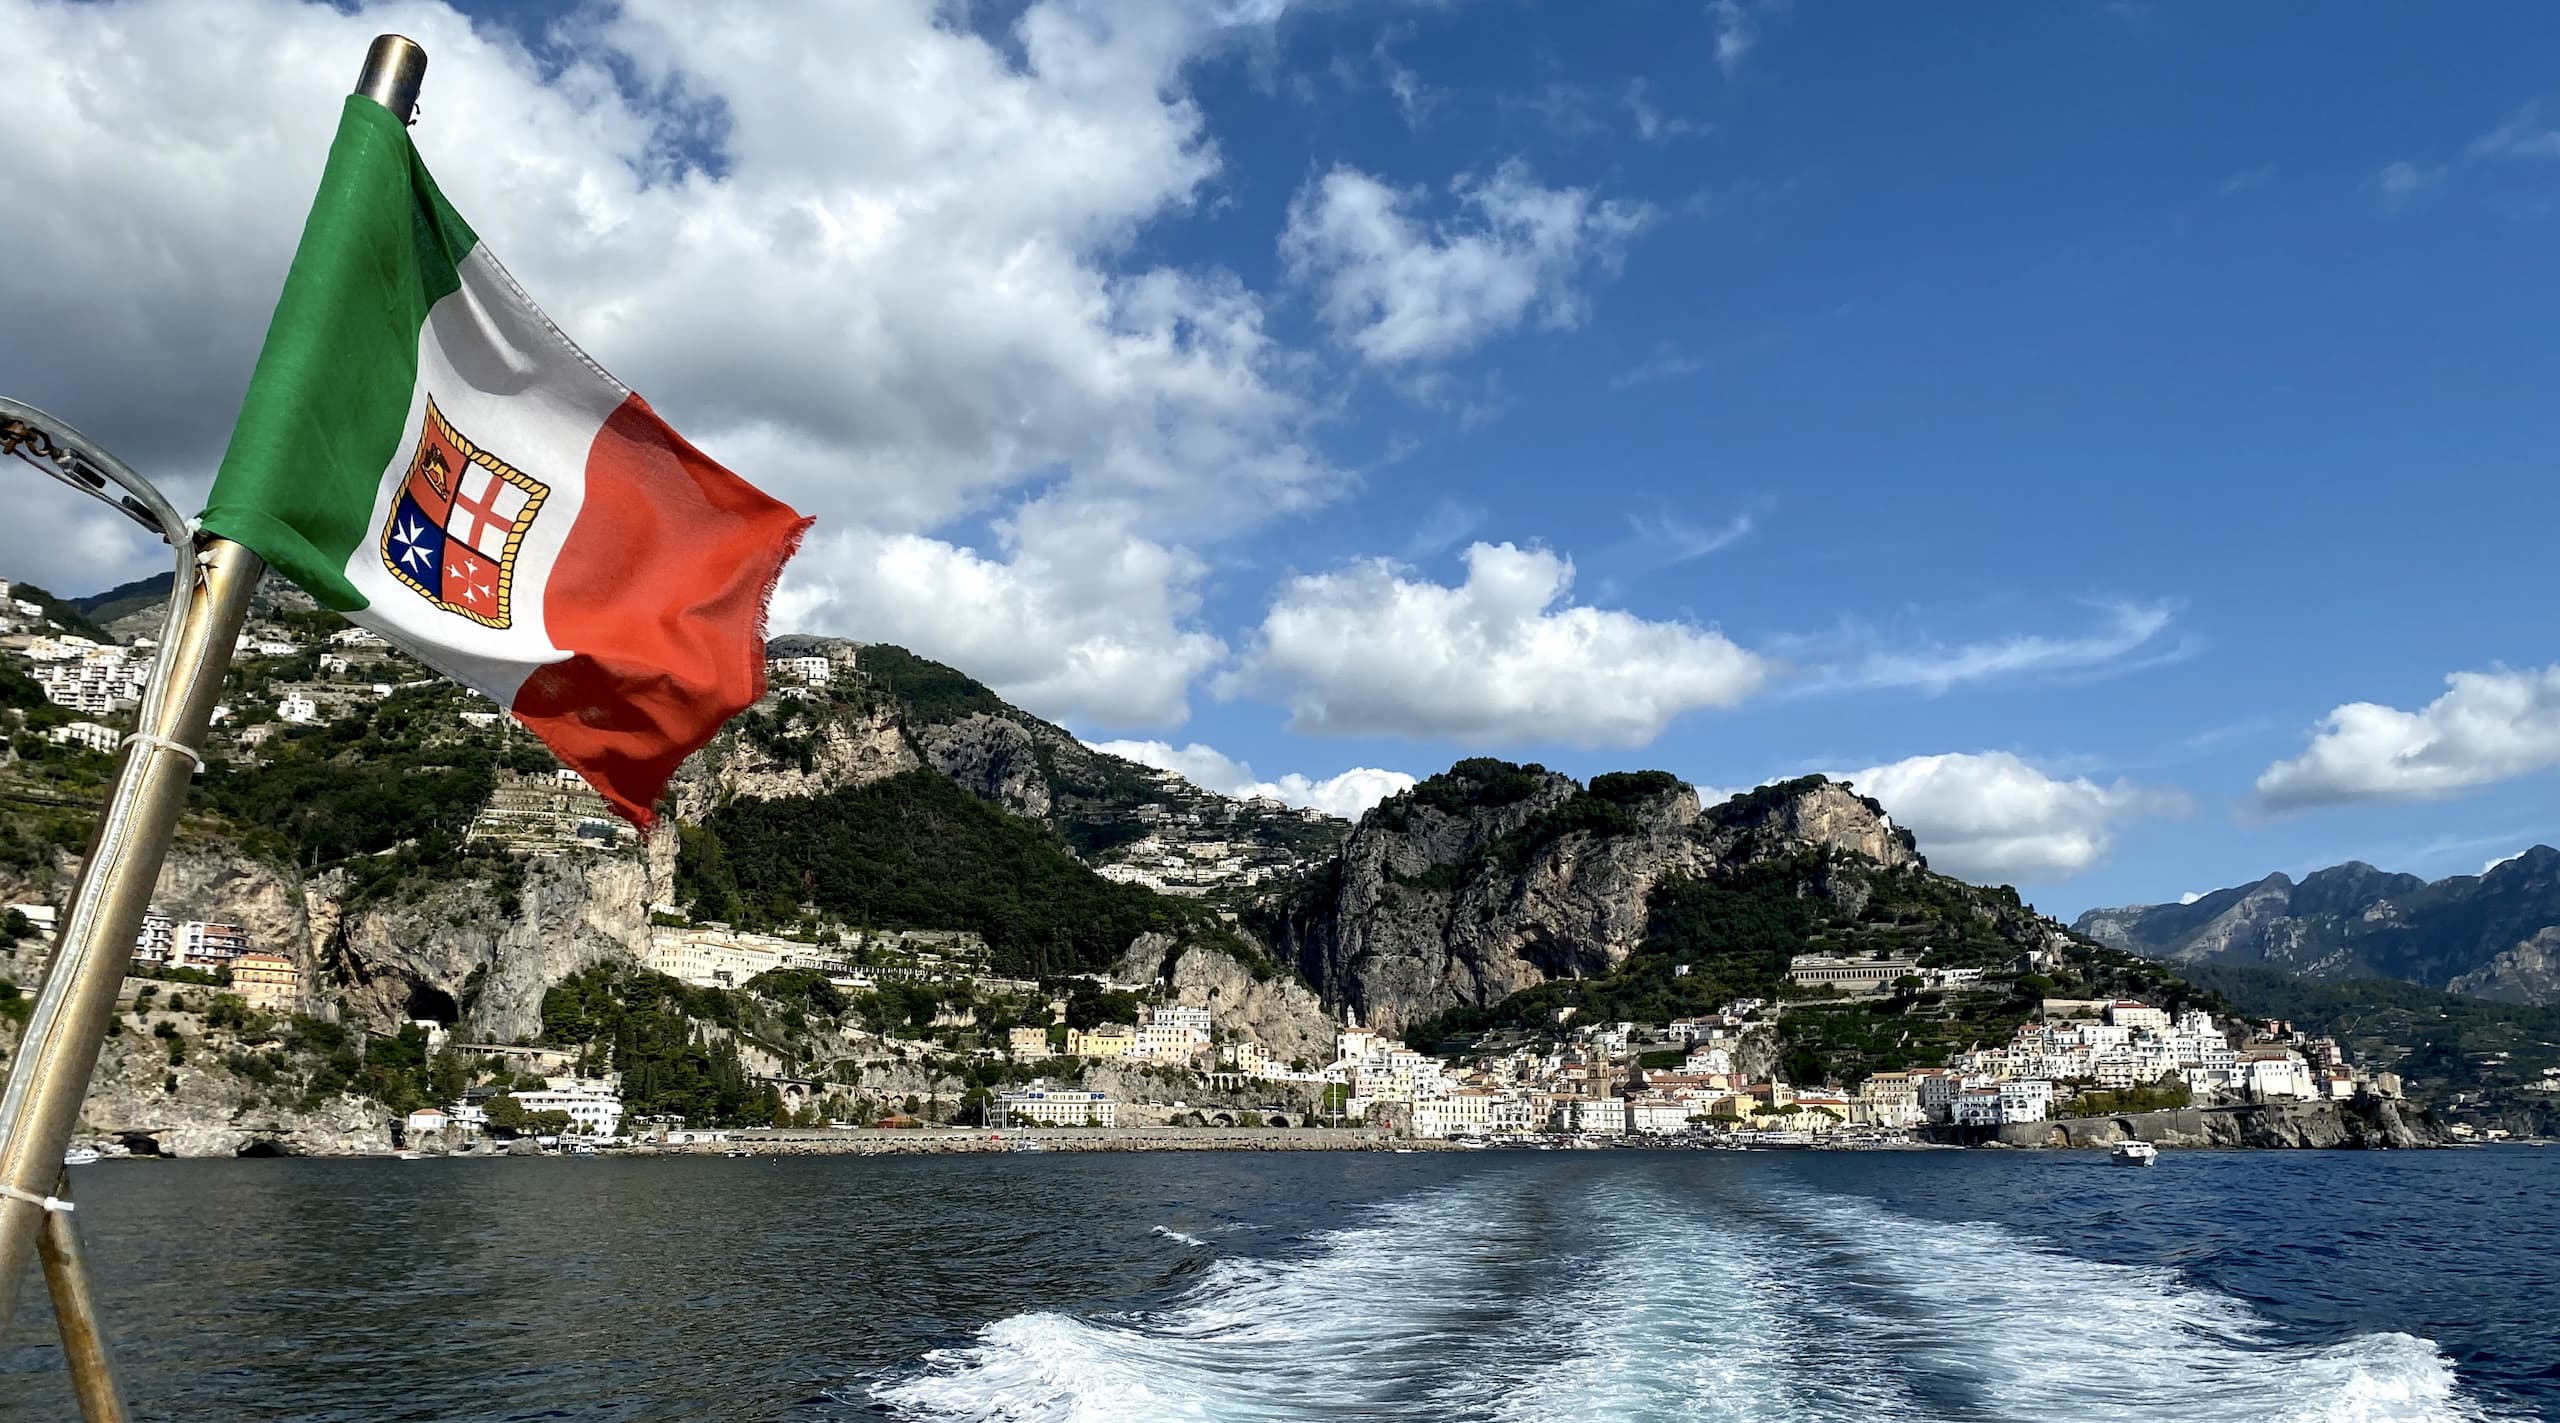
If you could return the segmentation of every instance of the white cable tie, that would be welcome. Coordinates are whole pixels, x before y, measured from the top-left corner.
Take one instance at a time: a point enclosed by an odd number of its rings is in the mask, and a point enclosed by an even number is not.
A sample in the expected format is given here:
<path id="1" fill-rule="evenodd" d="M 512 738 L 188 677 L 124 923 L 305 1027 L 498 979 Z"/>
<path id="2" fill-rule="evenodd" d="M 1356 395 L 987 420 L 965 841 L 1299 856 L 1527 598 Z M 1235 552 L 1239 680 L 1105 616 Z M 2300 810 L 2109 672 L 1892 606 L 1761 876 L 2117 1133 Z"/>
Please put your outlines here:
<path id="1" fill-rule="evenodd" d="M 150 733 L 138 731 L 125 737 L 119 745 L 119 749 L 139 743 L 148 747 L 168 751 L 194 762 L 199 771 L 205 768 L 205 762 L 199 752 L 179 741 Z"/>
<path id="2" fill-rule="evenodd" d="M 71 1213 L 75 1208 L 73 1201 L 48 1195 L 39 1195 L 5 1183 L 0 1183 L 0 1196 L 36 1205 L 48 1212 Z"/>

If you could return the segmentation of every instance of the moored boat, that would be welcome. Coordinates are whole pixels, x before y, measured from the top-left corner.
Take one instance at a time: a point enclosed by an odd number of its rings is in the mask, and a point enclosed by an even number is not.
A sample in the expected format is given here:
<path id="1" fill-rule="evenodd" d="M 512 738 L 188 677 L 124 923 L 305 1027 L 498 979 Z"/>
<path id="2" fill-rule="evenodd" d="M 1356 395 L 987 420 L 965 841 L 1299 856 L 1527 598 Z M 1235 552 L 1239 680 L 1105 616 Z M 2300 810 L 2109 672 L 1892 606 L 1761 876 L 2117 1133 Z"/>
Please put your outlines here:
<path id="1" fill-rule="evenodd" d="M 65 1167 L 92 1164 L 102 1159 L 102 1153 L 93 1147 L 77 1146 L 66 1150 L 62 1160 Z"/>
<path id="2" fill-rule="evenodd" d="M 2114 1164 L 2132 1166 L 2155 1166 L 2159 1154 L 2157 1148 L 2147 1142 L 2134 1140 L 2116 1143 L 2110 1150 L 2110 1159 Z"/>

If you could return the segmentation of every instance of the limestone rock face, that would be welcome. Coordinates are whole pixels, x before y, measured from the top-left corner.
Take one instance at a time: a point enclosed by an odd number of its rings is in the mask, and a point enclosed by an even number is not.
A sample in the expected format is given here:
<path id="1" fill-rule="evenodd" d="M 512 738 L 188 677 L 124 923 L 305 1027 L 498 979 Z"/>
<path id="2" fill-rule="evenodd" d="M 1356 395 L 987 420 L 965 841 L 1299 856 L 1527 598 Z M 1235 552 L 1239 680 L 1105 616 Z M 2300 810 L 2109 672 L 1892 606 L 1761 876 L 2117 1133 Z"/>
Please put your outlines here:
<path id="1" fill-rule="evenodd" d="M 1847 785 L 1822 780 L 1779 796 L 1744 796 L 1717 808 L 1709 818 L 1709 835 L 1721 859 L 1731 861 L 1794 848 L 1819 848 L 1856 855 L 1888 869 L 1922 862 L 1907 833 L 1897 829 L 1874 802 L 1859 796 Z"/>
<path id="2" fill-rule="evenodd" d="M 647 952 L 649 865 L 627 857 L 588 853 L 534 862 L 513 902 L 502 902 L 483 880 L 458 880 L 436 885 L 416 897 L 362 904 L 341 918 L 324 954 L 344 980 L 350 1005 L 366 1022 L 389 1023 L 415 1016 L 458 1016 L 458 1029 L 468 1040 L 508 1042 L 537 1032 L 545 988 L 594 963 L 637 960 Z"/>
<path id="3" fill-rule="evenodd" d="M 2296 1148 L 2301 1149 L 2378 1148 L 2402 1149 L 2446 1145 L 2452 1138 L 2428 1113 L 2412 1104 L 2388 1099 L 2360 1099 L 2350 1102 L 2278 1102 L 2226 1108 L 2194 1108 L 2072 1120 L 2056 1120 L 1973 1130 L 1967 1134 L 2008 1146 L 2101 1147 L 2138 1139 L 2166 1147 Z"/>
<path id="4" fill-rule="evenodd" d="M 2454 978 L 2447 985 L 2447 991 L 2479 997 L 2534 1004 L 2560 1003 L 2560 926 L 2546 927 L 2494 957 L 2481 968 Z"/>
<path id="5" fill-rule="evenodd" d="M 1599 975 L 1621 964 L 1646 934 L 1650 894 L 1665 878 L 1707 876 L 1720 866 L 1817 849 L 1855 856 L 1889 868 L 1919 863 L 1907 835 L 1893 827 L 1875 804 L 1832 782 L 1809 781 L 1702 812 L 1695 790 L 1667 779 L 1650 788 L 1612 789 L 1606 805 L 1565 776 L 1533 769 L 1492 789 L 1400 796 L 1364 817 L 1308 895 L 1281 913 L 1274 942 L 1333 1003 L 1348 1006 L 1366 1025 L 1394 1032 L 1453 1006 L 1494 1004 L 1511 993 L 1559 978 Z"/>
<path id="6" fill-rule="evenodd" d="M 122 1146 L 135 1154 L 181 1157 L 237 1156 L 244 1154 L 329 1155 L 389 1151 L 393 1145 L 389 1113 L 379 1105 L 346 1095 L 332 1098 L 310 1113 L 260 1097 L 252 1085 L 218 1067 L 195 1062 L 173 1067 L 166 1062 L 160 1040 L 126 1030 L 105 1043 L 75 1139 Z"/>
<path id="7" fill-rule="evenodd" d="M 252 859 L 231 848 L 192 844 L 174 847 L 165 860 L 154 897 L 156 908 L 174 919 L 228 922 L 243 926 L 257 945 L 292 954 L 308 969 L 309 909 L 300 879 L 287 870 Z"/>
<path id="8" fill-rule="evenodd" d="M 314 912 L 331 912 L 326 895 L 315 898 L 310 885 L 290 869 L 248 856 L 235 848 L 189 837 L 172 846 L 165 858 L 152 900 L 153 908 L 173 919 L 227 922 L 244 926 L 256 946 L 291 956 L 310 981 L 313 968 L 311 920 Z M 24 901 L 62 907 L 67 901 L 81 864 L 79 856 L 63 853 L 45 873 L 0 884 L 0 893 L 10 902 Z M 52 946 L 49 940 L 22 942 L 13 954 L 0 950 L 0 975 L 31 987 L 38 979 Z"/>
<path id="9" fill-rule="evenodd" d="M 925 726 L 916 733 L 933 768 L 973 794 L 1020 816 L 1045 820 L 1052 810 L 1052 795 L 1040 761 L 1040 743 L 1032 729 L 1010 718 L 978 712 L 955 721 Z"/>
<path id="10" fill-rule="evenodd" d="M 1179 947 L 1169 935 L 1150 933 L 1135 938 L 1115 977 L 1127 983 L 1163 979 L 1171 1005 L 1209 1009 L 1215 1028 L 1249 1037 L 1282 1060 L 1300 1059 L 1319 1064 L 1332 1061 L 1339 1025 L 1315 992 L 1304 983 L 1283 974 L 1257 980 L 1249 968 L 1213 946 Z"/>
<path id="11" fill-rule="evenodd" d="M 671 786 L 679 819 L 698 822 L 724 800 L 739 797 L 773 798 L 821 795 L 844 787 L 864 785 L 916 769 L 924 763 L 888 705 L 838 710 L 808 737 L 808 755 L 783 754 L 737 735 L 724 736 L 686 762 Z"/>

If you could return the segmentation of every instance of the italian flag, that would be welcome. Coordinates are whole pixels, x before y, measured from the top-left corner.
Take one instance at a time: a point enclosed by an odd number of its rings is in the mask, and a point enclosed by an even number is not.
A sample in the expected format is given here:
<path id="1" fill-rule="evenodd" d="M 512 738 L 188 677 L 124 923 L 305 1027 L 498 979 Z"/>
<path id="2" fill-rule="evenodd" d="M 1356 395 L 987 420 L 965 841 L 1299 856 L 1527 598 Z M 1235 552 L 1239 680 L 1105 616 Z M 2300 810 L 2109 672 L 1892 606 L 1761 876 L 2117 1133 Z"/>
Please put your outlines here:
<path id="1" fill-rule="evenodd" d="M 525 294 L 438 191 L 401 123 L 377 103 L 351 96 L 200 527 L 246 545 L 320 601 L 508 709 L 626 816 L 643 826 L 676 766 L 764 692 L 762 613 L 774 583 L 809 521 L 701 454 L 564 335 Z"/>

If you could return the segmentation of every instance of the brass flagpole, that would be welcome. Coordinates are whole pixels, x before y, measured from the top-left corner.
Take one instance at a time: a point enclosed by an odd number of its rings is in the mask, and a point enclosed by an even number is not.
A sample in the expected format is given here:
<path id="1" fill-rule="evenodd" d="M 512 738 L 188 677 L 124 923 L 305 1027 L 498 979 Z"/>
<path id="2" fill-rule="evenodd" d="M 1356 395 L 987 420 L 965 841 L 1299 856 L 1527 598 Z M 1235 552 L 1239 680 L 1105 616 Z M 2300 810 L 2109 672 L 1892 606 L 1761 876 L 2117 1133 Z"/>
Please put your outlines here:
<path id="1" fill-rule="evenodd" d="M 62 922 L 45 980 L 0 1096 L 0 1338 L 8 1332 L 30 1258 L 42 1248 L 56 1303 L 81 1314 L 63 1321 L 66 1351 L 85 1418 L 121 1418 L 81 1254 L 69 1227 L 69 1202 L 55 1198 L 63 1161 L 157 876 L 179 817 L 238 634 L 265 565 L 242 545 L 209 536 L 198 542 L 195 590 L 179 635 L 161 651 L 158 694 L 144 704 L 158 714 L 131 740 Z M 409 122 L 426 65 L 424 49 L 402 35 L 375 38 L 354 91 Z"/>

